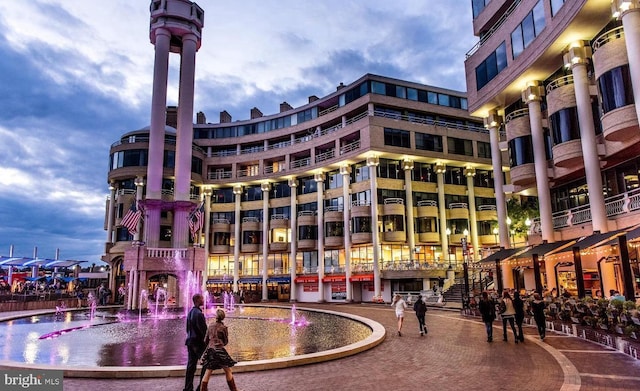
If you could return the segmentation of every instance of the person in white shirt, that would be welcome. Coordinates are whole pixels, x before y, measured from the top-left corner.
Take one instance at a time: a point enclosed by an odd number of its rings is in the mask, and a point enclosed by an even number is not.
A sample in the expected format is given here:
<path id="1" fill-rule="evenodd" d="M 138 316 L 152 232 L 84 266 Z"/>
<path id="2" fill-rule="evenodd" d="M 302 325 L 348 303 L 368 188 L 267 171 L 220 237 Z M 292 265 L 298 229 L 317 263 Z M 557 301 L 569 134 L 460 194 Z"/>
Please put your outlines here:
<path id="1" fill-rule="evenodd" d="M 394 307 L 396 316 L 398 323 L 398 328 L 397 332 L 398 336 L 401 336 L 401 331 L 403 323 L 404 317 L 404 312 L 407 308 L 407 304 L 400 294 L 396 294 L 392 302 L 391 306 Z"/>

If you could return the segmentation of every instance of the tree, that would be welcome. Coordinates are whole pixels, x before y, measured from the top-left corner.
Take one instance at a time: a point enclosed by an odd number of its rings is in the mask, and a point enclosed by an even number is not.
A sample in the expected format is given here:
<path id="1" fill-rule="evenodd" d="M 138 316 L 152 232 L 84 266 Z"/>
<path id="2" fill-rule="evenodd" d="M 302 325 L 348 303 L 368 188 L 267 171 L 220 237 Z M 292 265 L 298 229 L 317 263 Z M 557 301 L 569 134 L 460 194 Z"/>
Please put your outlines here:
<path id="1" fill-rule="evenodd" d="M 526 224 L 527 219 L 532 220 L 535 218 L 539 217 L 538 199 L 533 197 L 521 198 L 512 197 L 507 202 L 507 214 L 511 221 L 509 229 L 512 233 L 519 236 L 523 236 L 528 234 L 529 227 Z"/>

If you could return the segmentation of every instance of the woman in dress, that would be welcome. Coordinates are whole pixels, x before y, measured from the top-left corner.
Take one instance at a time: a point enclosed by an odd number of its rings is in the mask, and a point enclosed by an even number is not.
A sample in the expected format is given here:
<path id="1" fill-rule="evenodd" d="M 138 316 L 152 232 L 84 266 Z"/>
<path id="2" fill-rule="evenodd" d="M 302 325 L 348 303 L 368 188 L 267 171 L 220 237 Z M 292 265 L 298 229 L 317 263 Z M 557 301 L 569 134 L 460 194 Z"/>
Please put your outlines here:
<path id="1" fill-rule="evenodd" d="M 207 331 L 205 341 L 207 345 L 202 361 L 202 365 L 205 370 L 204 376 L 200 388 L 201 391 L 208 391 L 208 385 L 209 379 L 213 370 L 220 369 L 224 371 L 228 386 L 231 391 L 239 391 L 236 387 L 231 368 L 237 363 L 229 355 L 225 348 L 228 343 L 228 330 L 223 321 L 226 315 L 223 309 L 217 309 L 216 314 L 215 323 L 209 325 Z"/>
<path id="2" fill-rule="evenodd" d="M 398 336 L 401 336 L 401 331 L 403 323 L 404 317 L 404 312 L 407 308 L 407 304 L 400 294 L 396 294 L 392 303 L 391 306 L 394 307 L 396 316 L 398 323 L 398 328 L 397 332 Z"/>

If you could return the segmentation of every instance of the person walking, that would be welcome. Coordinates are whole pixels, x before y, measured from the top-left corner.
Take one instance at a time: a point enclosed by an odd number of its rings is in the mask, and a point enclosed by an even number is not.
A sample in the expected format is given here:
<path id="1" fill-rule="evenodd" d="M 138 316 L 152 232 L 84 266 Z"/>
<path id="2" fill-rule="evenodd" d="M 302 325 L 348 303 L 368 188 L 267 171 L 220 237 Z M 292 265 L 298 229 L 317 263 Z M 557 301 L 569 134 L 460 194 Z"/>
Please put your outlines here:
<path id="1" fill-rule="evenodd" d="M 208 383 L 213 370 L 220 369 L 224 371 L 228 386 L 231 391 L 238 391 L 231 369 L 237 362 L 231 358 L 225 348 L 228 343 L 228 328 L 223 322 L 226 316 L 225 311 L 219 308 L 216 312 L 215 323 L 209 325 L 206 336 L 207 346 L 202 361 L 202 365 L 205 370 L 204 376 L 201 382 L 200 391 L 208 391 Z"/>
<path id="2" fill-rule="evenodd" d="M 427 333 L 427 328 L 425 322 L 425 317 L 427 310 L 426 303 L 422 300 L 422 296 L 418 295 L 416 300 L 413 306 L 419 325 L 420 337 Z"/>
<path id="3" fill-rule="evenodd" d="M 507 322 L 509 323 L 514 335 L 516 345 L 519 341 L 519 340 L 514 321 L 515 321 L 515 310 L 512 299 L 509 293 L 505 290 L 503 293 L 502 301 L 500 305 L 501 309 L 501 315 L 503 326 L 503 341 L 508 341 L 507 334 Z"/>
<path id="4" fill-rule="evenodd" d="M 201 308 L 204 304 L 204 300 L 202 294 L 195 294 L 192 298 L 193 306 L 187 317 L 186 325 L 187 337 L 185 342 L 188 352 L 188 358 L 185 376 L 185 385 L 183 391 L 193 391 L 193 380 L 198 361 L 202 355 L 206 348 L 205 337 L 207 330 L 206 320 Z"/>
<path id="5" fill-rule="evenodd" d="M 481 314 L 483 323 L 485 324 L 486 333 L 487 335 L 487 342 L 492 342 L 493 340 L 492 336 L 493 328 L 493 322 L 496 318 L 495 305 L 494 301 L 488 296 L 487 292 L 482 292 L 482 296 L 480 301 L 478 305 L 478 308 Z"/>
<path id="6" fill-rule="evenodd" d="M 525 313 L 524 312 L 524 302 L 520 296 L 520 294 L 517 290 L 514 294 L 513 303 L 515 311 L 515 321 L 517 328 L 518 332 L 518 336 L 515 338 L 521 342 L 524 342 L 523 328 L 522 327 Z"/>
<path id="7" fill-rule="evenodd" d="M 531 307 L 533 314 L 534 319 L 536 323 L 538 332 L 541 340 L 544 340 L 546 333 L 546 322 L 544 310 L 545 308 L 545 302 L 537 291 L 534 295 L 534 299 L 531 303 Z"/>
<path id="8" fill-rule="evenodd" d="M 407 304 L 400 294 L 396 294 L 391 305 L 395 309 L 395 313 L 397 320 L 398 329 L 397 330 L 398 337 L 402 336 L 401 331 L 403 323 L 404 317 L 404 312 L 407 308 Z"/>

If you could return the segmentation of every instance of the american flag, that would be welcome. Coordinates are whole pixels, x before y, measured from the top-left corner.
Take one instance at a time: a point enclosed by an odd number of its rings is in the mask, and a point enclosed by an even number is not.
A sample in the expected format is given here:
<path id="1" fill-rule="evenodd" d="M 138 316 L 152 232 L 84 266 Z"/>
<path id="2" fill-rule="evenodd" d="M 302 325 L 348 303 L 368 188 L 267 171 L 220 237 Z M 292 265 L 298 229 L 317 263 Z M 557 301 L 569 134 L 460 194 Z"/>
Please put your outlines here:
<path id="1" fill-rule="evenodd" d="M 201 229 L 204 225 L 204 201 L 193 211 L 190 214 L 188 218 L 188 222 L 191 234 L 195 241 L 197 231 Z"/>
<path id="2" fill-rule="evenodd" d="M 142 216 L 142 211 L 137 205 L 137 201 L 134 201 L 130 208 L 121 221 L 121 225 L 127 229 L 130 234 L 135 234 L 137 231 L 137 227 L 140 220 Z"/>

